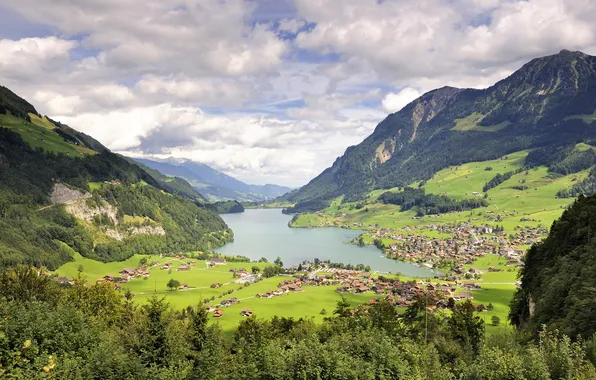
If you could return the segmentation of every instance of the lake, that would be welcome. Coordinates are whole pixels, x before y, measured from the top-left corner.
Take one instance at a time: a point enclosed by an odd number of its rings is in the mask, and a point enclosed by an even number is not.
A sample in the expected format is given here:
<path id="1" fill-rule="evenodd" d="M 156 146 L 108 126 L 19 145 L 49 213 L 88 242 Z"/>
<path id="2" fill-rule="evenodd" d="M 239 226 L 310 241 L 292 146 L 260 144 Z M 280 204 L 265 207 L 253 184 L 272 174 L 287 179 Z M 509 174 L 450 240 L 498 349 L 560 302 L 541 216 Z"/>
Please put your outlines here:
<path id="1" fill-rule="evenodd" d="M 285 266 L 296 265 L 306 260 L 312 261 L 316 258 L 338 262 L 369 265 L 373 271 L 397 273 L 399 272 L 406 276 L 433 276 L 434 272 L 405 262 L 393 260 L 386 258 L 379 249 L 373 246 L 360 247 L 356 245 L 347 243 L 359 235 L 362 231 L 337 228 L 289 228 L 288 223 L 293 216 L 280 213 L 281 209 L 248 209 L 243 213 L 225 214 L 221 215 L 224 220 L 234 232 L 235 241 L 217 249 L 217 252 L 227 255 L 239 255 L 248 257 L 252 260 L 257 260 L 264 256 L 271 262 L 280 256 Z"/>

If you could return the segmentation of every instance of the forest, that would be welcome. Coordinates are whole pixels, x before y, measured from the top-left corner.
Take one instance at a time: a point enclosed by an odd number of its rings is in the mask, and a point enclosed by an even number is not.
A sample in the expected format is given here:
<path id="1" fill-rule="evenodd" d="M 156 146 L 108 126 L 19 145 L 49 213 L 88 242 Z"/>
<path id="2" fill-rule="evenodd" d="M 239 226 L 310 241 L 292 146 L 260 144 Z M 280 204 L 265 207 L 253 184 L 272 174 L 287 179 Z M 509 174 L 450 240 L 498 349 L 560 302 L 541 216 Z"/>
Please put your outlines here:
<path id="1" fill-rule="evenodd" d="M 136 303 L 131 293 L 117 290 L 109 283 L 90 285 L 79 279 L 73 285 L 61 286 L 50 275 L 33 267 L 21 266 L 5 270 L 0 277 L 0 377 L 14 379 L 351 379 L 595 379 L 596 342 L 593 337 L 575 342 L 553 330 L 543 329 L 535 335 L 505 329 L 492 336 L 485 336 L 483 319 L 472 302 L 450 303 L 450 313 L 427 309 L 424 293 L 402 313 L 385 301 L 352 309 L 342 298 L 322 324 L 315 324 L 312 320 L 274 317 L 268 321 L 254 316 L 242 320 L 233 336 L 224 335 L 218 324 L 208 322 L 213 318 L 201 304 L 181 310 L 173 310 L 162 298 L 155 296 L 141 306 Z"/>
<path id="2" fill-rule="evenodd" d="M 532 330 L 539 329 L 543 324 L 555 328 L 571 337 L 581 336 L 586 340 L 596 332 L 596 308 L 596 300 L 594 290 L 596 286 L 596 233 L 596 197 L 586 197 L 580 196 L 571 208 L 565 211 L 560 219 L 555 222 L 547 239 L 540 243 L 534 245 L 528 250 L 525 260 L 525 264 L 521 271 L 521 287 L 517 292 L 511 305 L 510 318 L 515 325 Z M 530 311 L 530 302 L 535 306 L 532 314 Z"/>
<path id="3" fill-rule="evenodd" d="M 416 188 L 406 187 L 400 192 L 386 192 L 379 196 L 379 201 L 388 204 L 393 204 L 401 206 L 401 211 L 407 211 L 417 206 L 417 215 L 421 216 L 429 214 L 436 214 L 468 210 L 488 206 L 488 202 L 482 198 L 473 198 L 461 200 L 457 200 L 444 195 L 425 194 L 424 188 Z"/>

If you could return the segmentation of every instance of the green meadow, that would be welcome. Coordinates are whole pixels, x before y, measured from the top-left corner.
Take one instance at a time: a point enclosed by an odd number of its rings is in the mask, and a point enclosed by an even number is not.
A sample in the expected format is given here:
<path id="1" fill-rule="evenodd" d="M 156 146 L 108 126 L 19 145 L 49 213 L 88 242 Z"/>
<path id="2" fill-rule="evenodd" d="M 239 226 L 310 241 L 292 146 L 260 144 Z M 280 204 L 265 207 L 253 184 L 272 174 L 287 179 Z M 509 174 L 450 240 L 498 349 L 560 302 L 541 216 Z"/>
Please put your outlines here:
<path id="1" fill-rule="evenodd" d="M 0 126 L 10 129 L 18 133 L 32 148 L 42 148 L 47 151 L 54 153 L 63 153 L 73 157 L 80 157 L 86 154 L 95 154 L 98 153 L 85 147 L 75 145 L 67 142 L 54 131 L 55 127 L 45 116 L 41 118 L 33 114 L 29 114 L 32 121 L 31 123 L 22 119 L 9 115 L 0 115 Z"/>
<path id="2" fill-rule="evenodd" d="M 144 255 L 136 255 L 125 261 L 105 263 L 94 261 L 75 254 L 74 261 L 63 265 L 55 273 L 59 276 L 71 277 L 75 278 L 80 276 L 92 285 L 98 278 L 108 275 L 116 276 L 124 268 L 136 268 L 144 257 L 148 263 L 156 261 L 160 263 L 150 268 L 150 276 L 135 278 L 121 285 L 123 289 L 129 289 L 135 296 L 136 303 L 140 305 L 153 296 L 164 297 L 171 307 L 180 309 L 209 300 L 208 305 L 215 306 L 223 299 L 234 297 L 240 301 L 238 304 L 222 309 L 224 313 L 222 318 L 211 318 L 211 323 L 219 323 L 228 337 L 234 332 L 240 320 L 244 318 L 239 312 L 243 309 L 251 309 L 256 317 L 268 319 L 274 316 L 301 318 L 311 318 L 316 322 L 320 322 L 327 316 L 331 316 L 342 295 L 336 292 L 336 286 L 305 287 L 299 292 L 291 292 L 271 298 L 257 298 L 257 294 L 277 289 L 280 282 L 292 277 L 286 276 L 277 276 L 246 285 L 237 283 L 229 269 L 236 268 L 246 268 L 249 272 L 254 265 L 262 269 L 269 264 L 244 262 L 226 264 L 208 268 L 205 261 L 199 260 L 186 271 L 177 271 L 178 266 L 194 260 Z M 482 286 L 481 290 L 473 291 L 475 304 L 493 304 L 494 310 L 481 313 L 487 324 L 487 331 L 491 333 L 507 325 L 507 317 L 509 300 L 515 290 L 516 272 L 487 272 L 489 266 L 507 269 L 502 258 L 492 255 L 487 255 L 470 266 L 485 271 L 482 280 L 476 281 Z M 343 294 L 353 307 L 377 297 L 373 292 L 367 292 L 360 294 Z M 171 278 L 189 286 L 184 290 L 168 290 L 167 283 Z M 494 327 L 490 325 L 493 314 L 501 319 L 501 327 Z M 160 269 L 167 261 L 173 265 L 171 270 Z M 211 284 L 218 282 L 223 286 L 211 289 Z M 401 281 L 418 280 L 401 276 Z"/>
<path id="3" fill-rule="evenodd" d="M 556 193 L 585 178 L 588 174 L 588 170 L 566 176 L 550 175 L 545 167 L 537 167 L 514 175 L 499 185 L 487 191 L 489 206 L 469 211 L 429 216 L 417 219 L 415 210 L 401 212 L 399 206 L 388 204 L 377 203 L 377 198 L 385 191 L 399 191 L 397 188 L 370 192 L 361 204 L 361 208 L 356 208 L 357 202 L 341 204 L 341 197 L 331 202 L 330 206 L 318 213 L 299 215 L 292 225 L 296 227 L 321 227 L 335 225 L 342 225 L 354 228 L 380 227 L 389 228 L 398 228 L 469 221 L 479 224 L 500 224 L 510 233 L 518 226 L 536 226 L 541 224 L 547 227 L 561 215 L 563 211 L 574 200 L 556 198 Z M 438 172 L 422 185 L 427 194 L 440 194 L 459 199 L 483 196 L 483 186 L 498 174 L 502 174 L 522 168 L 528 152 L 523 150 L 495 160 L 469 163 L 446 168 Z M 526 186 L 526 190 L 517 190 L 513 186 Z M 495 222 L 488 219 L 500 215 L 499 221 Z M 417 187 L 419 183 L 410 185 Z M 421 232 L 427 234 L 433 232 Z"/>

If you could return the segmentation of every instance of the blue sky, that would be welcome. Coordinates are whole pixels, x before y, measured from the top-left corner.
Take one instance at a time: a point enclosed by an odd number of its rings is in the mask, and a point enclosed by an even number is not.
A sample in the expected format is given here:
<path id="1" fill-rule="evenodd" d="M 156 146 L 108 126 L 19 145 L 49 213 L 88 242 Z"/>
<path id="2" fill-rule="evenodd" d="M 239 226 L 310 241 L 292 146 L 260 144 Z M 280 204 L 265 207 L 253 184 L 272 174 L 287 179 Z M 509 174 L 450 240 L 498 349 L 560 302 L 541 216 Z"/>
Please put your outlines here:
<path id="1" fill-rule="evenodd" d="M 588 1 L 556 0 L 179 0 L 167 1 L 143 0 L 57 2 L 49 0 L 5 0 L 0 7 L 0 83 L 28 99 L 39 111 L 94 136 L 114 151 L 134 156 L 188 158 L 205 163 L 249 183 L 277 183 L 292 186 L 303 185 L 327 167 L 350 146 L 362 141 L 388 113 L 395 112 L 425 92 L 444 85 L 484 88 L 505 77 L 532 58 L 566 49 L 596 53 L 596 3 Z"/>

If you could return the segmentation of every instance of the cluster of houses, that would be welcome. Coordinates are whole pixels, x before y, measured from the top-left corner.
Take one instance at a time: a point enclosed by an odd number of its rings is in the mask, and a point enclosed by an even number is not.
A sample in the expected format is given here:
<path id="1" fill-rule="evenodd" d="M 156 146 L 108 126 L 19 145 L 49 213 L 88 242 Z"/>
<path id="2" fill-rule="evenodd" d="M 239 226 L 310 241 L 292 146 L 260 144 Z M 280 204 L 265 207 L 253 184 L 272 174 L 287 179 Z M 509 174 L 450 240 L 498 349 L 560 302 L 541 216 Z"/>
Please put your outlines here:
<path id="1" fill-rule="evenodd" d="M 419 227 L 407 227 L 402 230 L 406 233 L 401 233 L 394 229 L 383 228 L 370 230 L 374 238 L 386 238 L 396 241 L 384 250 L 388 257 L 421 264 L 429 268 L 440 267 L 447 262 L 454 267 L 462 267 L 487 254 L 496 254 L 506 258 L 509 265 L 518 266 L 522 265 L 521 258 L 525 251 L 518 246 L 530 245 L 541 240 L 545 236 L 547 231 L 543 228 L 527 226 L 517 228 L 515 234 L 508 237 L 503 231 L 495 231 L 490 225 L 474 226 L 470 223 L 463 223 L 456 225 L 434 225 Z M 416 231 L 425 229 L 434 230 L 442 234 L 451 234 L 449 238 L 430 237 Z"/>
<path id="2" fill-rule="evenodd" d="M 96 280 L 97 283 L 107 282 L 118 283 L 125 283 L 136 277 L 149 277 L 151 272 L 146 268 L 124 268 L 119 272 L 119 276 L 108 275 L 101 277 Z"/>
<path id="3" fill-rule="evenodd" d="M 181 264 L 176 267 L 176 271 L 186 271 L 190 270 L 191 266 L 195 265 L 196 261 L 195 260 L 191 260 L 190 262 Z M 172 262 L 167 262 L 160 268 L 163 270 L 168 270 L 173 269 L 174 265 Z"/>

